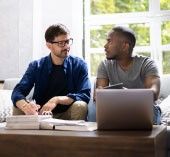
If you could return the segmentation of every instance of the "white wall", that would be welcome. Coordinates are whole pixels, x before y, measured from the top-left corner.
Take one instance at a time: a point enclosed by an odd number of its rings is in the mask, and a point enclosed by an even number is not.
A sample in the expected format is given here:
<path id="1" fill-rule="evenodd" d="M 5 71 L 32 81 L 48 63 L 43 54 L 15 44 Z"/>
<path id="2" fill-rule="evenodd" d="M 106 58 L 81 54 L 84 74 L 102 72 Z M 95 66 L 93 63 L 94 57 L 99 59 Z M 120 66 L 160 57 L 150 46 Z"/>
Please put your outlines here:
<path id="1" fill-rule="evenodd" d="M 31 11 L 32 5 L 32 1 L 20 0 L 1 0 L 0 3 L 0 59 L 0 80 L 2 80 L 9 77 L 15 77 L 19 76 L 21 71 L 26 67 L 27 61 L 31 61 L 32 43 L 32 9 Z"/>
<path id="2" fill-rule="evenodd" d="M 82 0 L 35 0 L 0 0 L 0 31 L 1 29 L 0 38 L 0 81 L 10 77 L 20 77 L 24 72 L 28 65 L 31 60 L 36 59 L 49 54 L 49 50 L 46 48 L 45 43 L 44 34 L 47 28 L 51 25 L 57 23 L 63 23 L 69 28 L 74 39 L 74 43 L 70 52 L 78 56 L 82 56 L 82 49 L 83 27 L 83 17 Z"/>
<path id="3" fill-rule="evenodd" d="M 19 33 L 18 31 L 19 39 L 19 48 L 18 46 L 19 52 L 19 75 L 15 77 L 21 76 L 25 71 L 28 66 L 28 63 L 32 60 L 33 56 L 33 0 L 19 0 L 19 16 L 18 27 Z"/>
<path id="4" fill-rule="evenodd" d="M 48 54 L 50 52 L 49 51 L 46 47 L 45 43 L 44 34 L 46 30 L 49 26 L 53 24 L 60 23 L 64 24 L 70 29 L 72 37 L 74 38 L 74 43 L 72 46 L 71 53 L 76 55 L 78 56 L 82 56 L 82 48 L 83 28 L 83 17 L 82 0 L 47 0 L 49 1 L 41 0 L 36 0 L 38 1 L 34 1 L 34 28 L 34 40 L 35 38 L 34 42 L 34 57 L 35 59 Z M 38 26 L 40 27 L 38 29 L 37 25 Z"/>

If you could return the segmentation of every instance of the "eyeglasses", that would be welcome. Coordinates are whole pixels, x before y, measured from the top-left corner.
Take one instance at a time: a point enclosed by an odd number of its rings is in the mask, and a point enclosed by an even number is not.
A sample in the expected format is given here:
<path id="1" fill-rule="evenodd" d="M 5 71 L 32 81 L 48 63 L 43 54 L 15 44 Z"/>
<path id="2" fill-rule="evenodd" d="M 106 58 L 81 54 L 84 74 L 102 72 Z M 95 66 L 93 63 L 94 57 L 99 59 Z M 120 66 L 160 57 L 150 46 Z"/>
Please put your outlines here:
<path id="1" fill-rule="evenodd" d="M 50 43 L 55 44 L 56 44 L 60 47 L 64 47 L 66 44 L 70 46 L 73 44 L 73 38 L 69 38 L 71 39 L 60 41 L 54 41 Z"/>

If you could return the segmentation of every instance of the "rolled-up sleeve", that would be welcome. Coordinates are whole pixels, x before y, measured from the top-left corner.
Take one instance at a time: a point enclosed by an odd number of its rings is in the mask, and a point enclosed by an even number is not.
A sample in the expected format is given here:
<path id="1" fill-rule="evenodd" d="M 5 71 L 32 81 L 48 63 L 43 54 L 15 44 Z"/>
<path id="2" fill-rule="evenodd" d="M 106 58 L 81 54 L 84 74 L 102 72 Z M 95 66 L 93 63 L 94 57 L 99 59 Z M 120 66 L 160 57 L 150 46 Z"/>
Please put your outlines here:
<path id="1" fill-rule="evenodd" d="M 75 101 L 83 101 L 87 103 L 89 102 L 90 98 L 91 86 L 88 74 L 88 70 L 87 65 L 83 60 L 80 65 L 79 64 L 78 68 L 75 68 L 74 75 L 73 79 L 74 79 L 73 81 L 75 85 L 75 87 L 73 88 L 75 88 L 74 92 L 68 93 L 67 96 L 71 98 Z"/>
<path id="2" fill-rule="evenodd" d="M 34 84 L 34 80 L 36 68 L 36 64 L 37 63 L 34 62 L 30 63 L 25 73 L 20 81 L 15 87 L 12 93 L 11 98 L 14 105 L 16 105 L 16 102 L 22 99 L 26 99 L 27 94 L 28 95 L 32 88 Z"/>

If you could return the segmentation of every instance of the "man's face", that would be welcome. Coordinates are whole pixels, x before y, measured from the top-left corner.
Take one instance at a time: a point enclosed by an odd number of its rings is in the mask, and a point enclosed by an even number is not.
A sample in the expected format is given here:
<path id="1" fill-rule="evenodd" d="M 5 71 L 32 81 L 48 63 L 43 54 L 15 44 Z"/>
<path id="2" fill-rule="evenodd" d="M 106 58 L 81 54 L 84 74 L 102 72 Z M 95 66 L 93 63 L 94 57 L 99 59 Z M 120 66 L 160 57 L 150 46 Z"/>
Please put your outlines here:
<path id="1" fill-rule="evenodd" d="M 48 43 L 47 45 L 49 49 L 50 49 L 52 54 L 57 57 L 60 58 L 64 59 L 65 58 L 68 56 L 70 49 L 70 47 L 72 40 L 73 39 L 69 38 L 69 35 L 61 35 L 56 37 L 55 37 L 52 43 Z"/>
<path id="2" fill-rule="evenodd" d="M 116 33 L 112 31 L 108 34 L 107 39 L 107 41 L 104 47 L 106 52 L 105 55 L 106 53 L 106 58 L 109 59 L 118 59 L 120 55 L 121 55 L 123 50 L 122 47 L 122 42 L 120 38 L 117 33 Z"/>

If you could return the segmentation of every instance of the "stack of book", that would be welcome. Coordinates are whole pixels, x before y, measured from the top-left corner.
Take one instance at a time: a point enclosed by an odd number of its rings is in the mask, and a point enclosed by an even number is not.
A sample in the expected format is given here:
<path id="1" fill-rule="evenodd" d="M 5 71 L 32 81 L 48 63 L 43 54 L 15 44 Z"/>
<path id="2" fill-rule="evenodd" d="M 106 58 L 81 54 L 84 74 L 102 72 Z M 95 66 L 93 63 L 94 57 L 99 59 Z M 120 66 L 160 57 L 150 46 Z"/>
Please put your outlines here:
<path id="1" fill-rule="evenodd" d="M 45 119 L 51 118 L 53 116 L 49 115 L 17 115 L 13 116 L 10 116 L 6 118 L 6 128 L 9 129 L 39 129 L 40 127 L 40 122 Z"/>
<path id="2" fill-rule="evenodd" d="M 97 125 L 96 122 L 87 122 L 83 120 L 64 120 L 52 118 L 52 116 L 50 115 L 16 115 L 14 116 L 10 116 L 6 118 L 6 129 L 43 129 L 58 130 L 62 130 L 79 131 L 93 131 L 97 129 Z"/>

